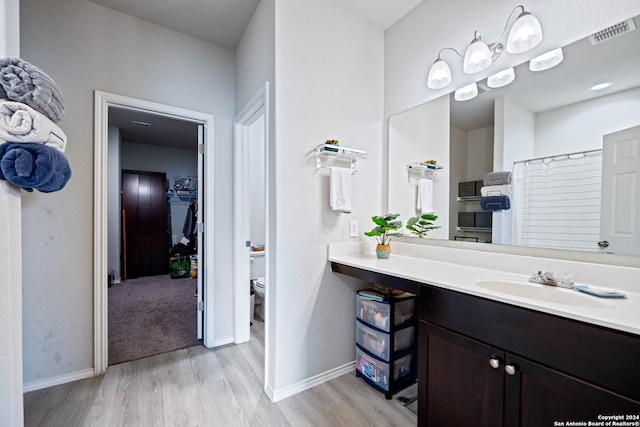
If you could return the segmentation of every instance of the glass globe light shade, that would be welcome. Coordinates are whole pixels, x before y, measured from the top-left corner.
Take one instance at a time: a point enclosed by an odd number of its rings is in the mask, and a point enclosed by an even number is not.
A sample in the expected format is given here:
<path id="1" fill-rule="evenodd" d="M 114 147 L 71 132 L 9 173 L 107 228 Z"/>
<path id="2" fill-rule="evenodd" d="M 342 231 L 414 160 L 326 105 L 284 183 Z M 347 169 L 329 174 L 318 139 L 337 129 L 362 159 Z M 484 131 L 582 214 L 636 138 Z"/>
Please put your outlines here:
<path id="1" fill-rule="evenodd" d="M 527 12 L 523 11 L 515 21 L 509 33 L 507 41 L 507 51 L 512 54 L 525 52 L 538 45 L 542 39 L 542 30 L 539 22 L 534 16 Z"/>
<path id="2" fill-rule="evenodd" d="M 563 59 L 563 53 L 562 48 L 557 48 L 557 49 L 550 51 L 532 59 L 529 64 L 529 69 L 532 71 L 541 71 L 549 69 L 559 64 Z"/>
<path id="3" fill-rule="evenodd" d="M 515 73 L 513 67 L 504 70 L 499 72 L 488 77 L 487 81 L 487 85 L 492 88 L 497 88 L 505 86 L 512 82 L 515 78 Z"/>
<path id="4" fill-rule="evenodd" d="M 477 84 L 474 82 L 459 89 L 455 91 L 454 98 L 458 101 L 464 101 L 469 100 L 477 96 L 478 92 Z"/>
<path id="5" fill-rule="evenodd" d="M 491 53 L 488 46 L 477 36 L 472 42 L 467 49 L 464 58 L 463 71 L 468 74 L 477 73 L 489 67 L 492 64 Z"/>
<path id="6" fill-rule="evenodd" d="M 427 84 L 430 89 L 439 89 L 445 87 L 450 84 L 452 79 L 451 75 L 451 71 L 447 63 L 439 58 L 438 58 L 431 67 L 431 68 L 428 74 Z"/>

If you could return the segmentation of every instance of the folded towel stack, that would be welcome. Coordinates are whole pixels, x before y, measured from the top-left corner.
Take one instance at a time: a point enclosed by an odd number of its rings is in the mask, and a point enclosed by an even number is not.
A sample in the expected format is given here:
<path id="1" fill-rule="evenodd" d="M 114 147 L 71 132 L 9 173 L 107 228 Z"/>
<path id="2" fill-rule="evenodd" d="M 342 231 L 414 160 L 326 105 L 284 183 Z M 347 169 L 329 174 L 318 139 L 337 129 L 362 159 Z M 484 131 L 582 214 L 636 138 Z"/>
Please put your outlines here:
<path id="1" fill-rule="evenodd" d="M 28 191 L 35 189 L 46 193 L 62 190 L 71 176 L 71 170 L 68 162 L 63 153 L 66 148 L 66 135 L 56 124 L 63 118 L 65 110 L 62 94 L 56 83 L 40 69 L 20 58 L 0 58 L 0 178 Z"/>
<path id="2" fill-rule="evenodd" d="M 481 208 L 484 210 L 497 211 L 510 209 L 510 197 L 512 189 L 511 183 L 512 181 L 512 175 L 510 171 L 500 171 L 496 172 L 491 172 L 484 175 L 483 180 L 484 185 L 481 189 Z"/>

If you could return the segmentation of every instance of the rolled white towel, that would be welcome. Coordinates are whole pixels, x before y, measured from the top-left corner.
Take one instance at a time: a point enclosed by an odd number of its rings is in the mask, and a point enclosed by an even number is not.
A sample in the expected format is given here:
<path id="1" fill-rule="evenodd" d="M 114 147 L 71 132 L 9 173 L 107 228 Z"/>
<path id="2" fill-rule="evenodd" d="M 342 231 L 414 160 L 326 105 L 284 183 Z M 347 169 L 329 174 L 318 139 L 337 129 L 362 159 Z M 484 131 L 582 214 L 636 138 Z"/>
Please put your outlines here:
<path id="1" fill-rule="evenodd" d="M 0 100 L 0 143 L 8 142 L 19 143 L 40 143 L 56 149 L 61 152 L 65 152 L 66 146 L 67 138 L 64 132 L 52 121 L 44 115 L 25 104 L 13 101 Z"/>
<path id="2" fill-rule="evenodd" d="M 500 185 L 486 186 L 481 187 L 481 197 L 494 196 L 498 196 L 502 195 L 506 196 L 510 196 L 512 192 L 512 185 L 502 184 L 504 185 Z"/>

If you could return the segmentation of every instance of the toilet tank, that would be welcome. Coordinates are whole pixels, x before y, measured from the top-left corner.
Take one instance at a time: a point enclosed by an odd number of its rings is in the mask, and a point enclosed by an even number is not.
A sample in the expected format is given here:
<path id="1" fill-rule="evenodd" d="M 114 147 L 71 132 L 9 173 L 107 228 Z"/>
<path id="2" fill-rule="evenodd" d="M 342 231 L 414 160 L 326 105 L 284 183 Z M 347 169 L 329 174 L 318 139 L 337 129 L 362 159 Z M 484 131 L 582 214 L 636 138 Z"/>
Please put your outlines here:
<path id="1" fill-rule="evenodd" d="M 250 279 L 256 279 L 260 277 L 266 277 L 265 251 L 250 251 Z"/>

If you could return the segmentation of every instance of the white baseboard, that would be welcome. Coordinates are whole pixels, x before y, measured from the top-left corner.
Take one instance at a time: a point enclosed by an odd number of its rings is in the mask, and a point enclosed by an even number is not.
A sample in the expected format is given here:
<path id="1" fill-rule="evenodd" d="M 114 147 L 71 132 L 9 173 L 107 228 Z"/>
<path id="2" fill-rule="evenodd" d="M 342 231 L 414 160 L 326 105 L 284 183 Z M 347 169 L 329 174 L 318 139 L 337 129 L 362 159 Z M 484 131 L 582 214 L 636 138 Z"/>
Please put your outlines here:
<path id="1" fill-rule="evenodd" d="M 282 388 L 274 389 L 268 384 L 265 388 L 265 392 L 271 401 L 274 402 L 284 399 L 298 393 L 314 387 L 318 385 L 331 380 L 347 373 L 355 373 L 355 360 L 346 364 L 309 378 Z"/>
<path id="2" fill-rule="evenodd" d="M 40 380 L 32 381 L 24 384 L 23 391 L 25 393 L 42 389 L 79 380 L 89 378 L 95 376 L 94 369 L 90 368 L 91 369 L 86 369 Z"/>

